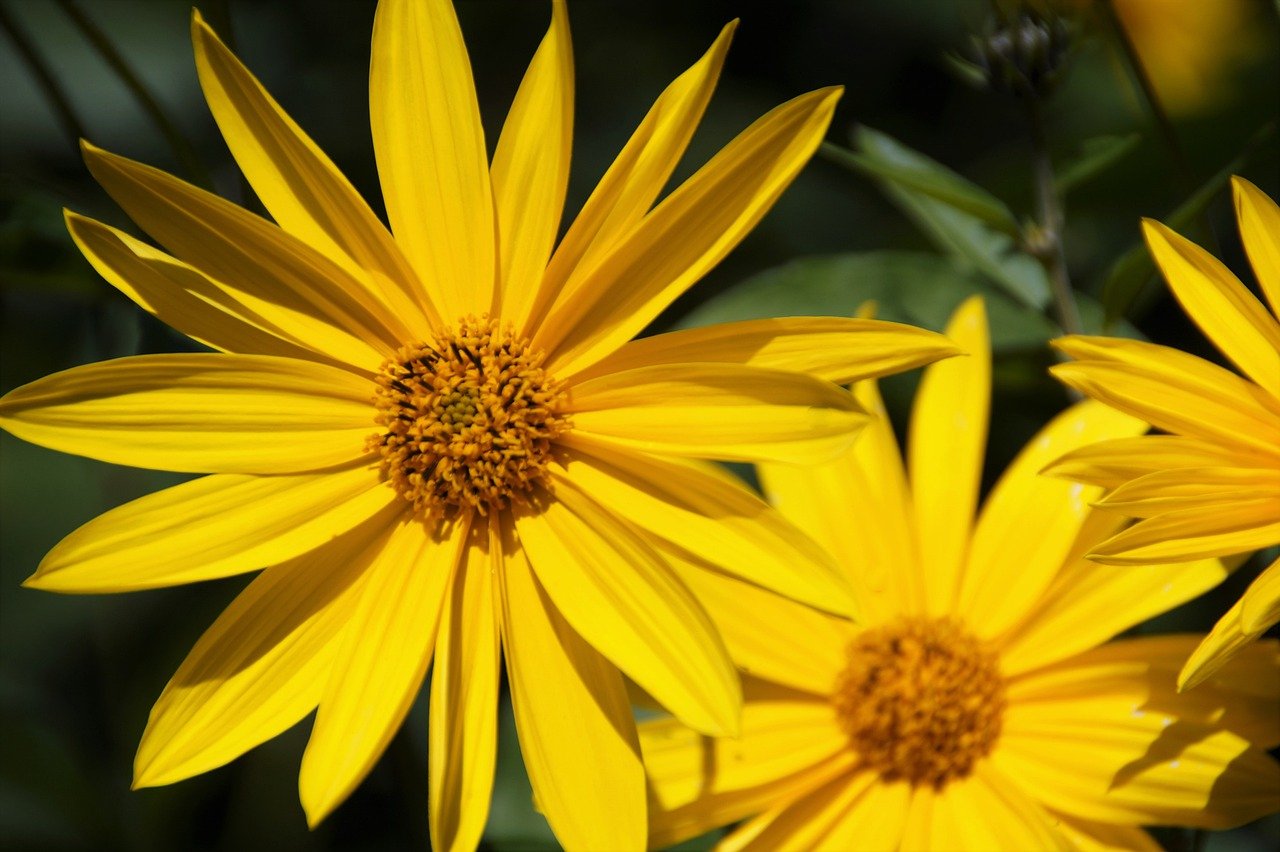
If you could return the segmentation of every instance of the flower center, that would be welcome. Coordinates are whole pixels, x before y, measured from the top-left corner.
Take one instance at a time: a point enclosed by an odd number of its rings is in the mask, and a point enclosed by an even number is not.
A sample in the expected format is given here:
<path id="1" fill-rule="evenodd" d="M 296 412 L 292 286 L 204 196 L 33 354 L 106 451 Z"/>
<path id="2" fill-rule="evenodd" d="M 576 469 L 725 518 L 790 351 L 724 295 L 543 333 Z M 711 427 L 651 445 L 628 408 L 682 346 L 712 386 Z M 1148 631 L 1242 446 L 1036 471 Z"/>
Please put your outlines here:
<path id="1" fill-rule="evenodd" d="M 560 385 L 542 367 L 543 353 L 530 351 L 528 342 L 486 317 L 467 317 L 436 342 L 404 347 L 380 369 L 375 393 L 376 421 L 383 431 L 370 437 L 368 449 L 380 452 L 382 473 L 422 517 L 443 517 L 471 510 L 486 514 L 527 498 L 536 485 L 545 481 L 552 442 L 569 428 L 569 418 L 558 411 L 566 397 Z"/>
<path id="2" fill-rule="evenodd" d="M 904 780 L 916 785 L 929 784 L 940 790 L 947 782 L 968 776 L 976 762 L 991 751 L 999 735 L 1006 703 L 1004 682 L 998 671 L 996 656 L 953 619 L 904 618 L 892 623 L 864 631 L 848 645 L 846 667 L 837 678 L 833 698 L 838 720 L 863 763 L 887 781 Z"/>

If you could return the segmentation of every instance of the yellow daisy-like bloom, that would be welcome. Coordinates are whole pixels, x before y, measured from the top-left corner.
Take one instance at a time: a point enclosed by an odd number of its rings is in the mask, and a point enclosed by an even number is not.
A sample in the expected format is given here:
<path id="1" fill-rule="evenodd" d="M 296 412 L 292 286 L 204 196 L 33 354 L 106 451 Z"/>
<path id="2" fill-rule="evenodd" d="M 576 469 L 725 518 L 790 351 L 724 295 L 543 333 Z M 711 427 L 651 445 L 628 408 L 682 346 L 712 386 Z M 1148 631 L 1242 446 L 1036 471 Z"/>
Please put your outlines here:
<path id="1" fill-rule="evenodd" d="M 1228 827 L 1280 809 L 1280 766 L 1263 751 L 1280 741 L 1280 646 L 1259 642 L 1195 694 L 1177 695 L 1173 675 L 1199 637 L 1174 635 L 1106 642 L 1118 633 L 1205 591 L 1226 575 L 1218 560 L 1122 569 L 1091 563 L 1083 555 L 1122 522 L 1113 514 L 1089 508 L 1099 488 L 1040 476 L 1039 469 L 1066 449 L 1141 432 L 1145 424 L 1090 400 L 1064 412 L 1029 441 L 977 513 L 990 394 L 989 343 L 983 304 L 974 299 L 959 308 L 947 331 L 971 356 L 932 366 L 923 379 L 911 417 L 909 468 L 904 471 L 891 426 L 879 418 L 843 458 L 811 467 L 764 464 L 761 479 L 779 509 L 834 554 L 855 587 L 860 608 L 851 622 L 784 599 L 681 555 L 682 574 L 700 593 L 745 675 L 742 738 L 710 739 L 669 718 L 642 723 L 641 740 L 650 784 L 651 842 L 664 845 L 746 818 L 720 845 L 721 850 L 1157 849 L 1142 824 Z M 882 411 L 874 382 L 862 382 L 853 391 L 867 409 Z"/>
<path id="2" fill-rule="evenodd" d="M 1053 367 L 1052 372 L 1069 386 L 1168 433 L 1107 442 L 1071 453 L 1047 472 L 1111 489 L 1099 506 L 1142 520 L 1098 545 L 1089 556 L 1108 565 L 1136 565 L 1247 553 L 1280 543 L 1280 296 L 1280 208 L 1254 185 L 1236 176 L 1232 182 L 1241 238 L 1271 312 L 1220 262 L 1209 253 L 1156 221 L 1144 220 L 1146 241 L 1172 292 L 1198 327 L 1245 376 L 1172 348 L 1138 341 L 1072 336 L 1054 343 L 1077 361 Z M 1179 678 L 1180 688 L 1190 688 L 1210 675 L 1235 652 L 1280 621 L 1280 562 L 1277 558 L 1260 575 L 1193 654 Z"/>
<path id="3" fill-rule="evenodd" d="M 405 716 L 434 657 L 430 699 L 430 800 L 433 843 L 440 849 L 474 847 L 485 823 L 494 769 L 500 654 L 505 659 L 524 756 L 541 809 L 567 847 L 641 848 L 646 834 L 644 779 L 623 673 L 692 726 L 713 734 L 738 730 L 741 687 L 719 634 L 694 595 L 658 553 L 659 540 L 690 550 L 751 581 L 838 612 L 851 600 L 837 568 L 774 511 L 682 457 L 809 462 L 843 450 L 867 416 L 832 383 L 910 368 L 957 352 L 942 336 L 890 323 L 822 318 L 750 322 L 628 341 L 747 234 L 806 162 L 824 133 L 840 90 L 827 88 L 791 100 L 759 119 L 655 207 L 712 93 L 734 26 L 728 25 L 706 55 L 664 91 L 555 248 L 569 168 L 574 71 L 563 1 L 520 86 L 490 164 L 462 33 L 448 0 L 382 0 L 374 24 L 370 89 L 373 142 L 394 239 L 352 187 L 198 17 L 192 22 L 199 81 L 232 153 L 276 224 L 154 169 L 85 145 L 94 177 L 170 255 L 96 221 L 68 212 L 70 233 L 97 271 L 145 309 L 218 353 L 137 356 L 68 370 L 14 390 L 0 401 L 0 426 L 33 443 L 118 464 L 211 474 L 114 509 L 69 535 L 49 553 L 28 585 L 58 592 L 115 592 L 199 581 L 265 568 L 197 643 L 156 704 L 136 757 L 135 785 L 169 784 L 224 764 L 318 709 L 300 773 L 300 795 L 311 825 L 334 809 L 370 770 Z"/>

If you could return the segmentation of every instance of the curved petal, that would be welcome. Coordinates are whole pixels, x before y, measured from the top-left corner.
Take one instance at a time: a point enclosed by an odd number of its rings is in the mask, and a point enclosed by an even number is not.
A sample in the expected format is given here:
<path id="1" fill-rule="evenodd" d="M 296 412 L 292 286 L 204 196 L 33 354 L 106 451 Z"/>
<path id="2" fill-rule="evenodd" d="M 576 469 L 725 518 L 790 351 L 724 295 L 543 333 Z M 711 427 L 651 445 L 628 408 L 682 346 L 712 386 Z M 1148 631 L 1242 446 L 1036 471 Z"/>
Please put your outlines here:
<path id="1" fill-rule="evenodd" d="M 862 852 L 895 852 L 906 827 L 906 819 L 911 798 L 911 787 L 904 783 L 886 784 L 877 780 L 873 773 L 864 772 L 835 779 L 773 812 L 761 815 L 730 836 L 726 845 L 730 850 L 787 850 L 791 852 L 806 852 L 810 850 L 858 850 Z"/>
<path id="2" fill-rule="evenodd" d="M 1132 517 L 1151 517 L 1171 511 L 1197 509 L 1216 509 L 1228 504 L 1280 494 L 1280 467 L 1248 469 L 1224 467 L 1205 467 L 1156 471 L 1122 484 L 1095 504 L 1100 508 L 1116 511 Z"/>
<path id="3" fill-rule="evenodd" d="M 370 384 L 345 370 L 295 359 L 223 354 L 138 355 L 72 368 L 17 388 L 0 399 L 0 426 L 15 436 L 49 448 L 119 464 L 182 472 L 293 473 L 353 462 L 364 454 L 364 441 L 374 430 Z"/>
<path id="4" fill-rule="evenodd" d="M 384 0 L 378 4 L 374 24 L 370 78 L 370 114 L 375 155 L 384 199 L 392 230 L 446 323 L 491 310 L 495 275 L 495 221 L 485 141 L 468 55 L 450 0 Z"/>
<path id="5" fill-rule="evenodd" d="M 639 535 L 568 484 L 562 482 L 540 510 L 517 513 L 515 521 L 521 544 L 549 597 L 574 629 L 662 705 L 696 729 L 712 735 L 732 733 L 737 727 L 742 697 L 736 672 L 713 623 L 682 582 Z"/>
<path id="6" fill-rule="evenodd" d="M 1032 438 L 1003 474 L 986 501 L 975 526 L 957 600 L 957 612 L 967 616 L 985 639 L 1000 634 L 1032 607 L 1061 570 L 1080 531 L 1098 489 L 1039 475 L 1047 463 L 1069 451 L 1096 441 L 1132 436 L 1146 431 L 1146 424 L 1097 402 L 1084 401 L 1061 413 Z"/>
<path id="7" fill-rule="evenodd" d="M 795 371 L 840 384 L 892 374 L 961 354 L 961 349 L 941 335 L 904 324 L 861 318 L 811 317 L 786 317 L 727 323 L 660 334 L 631 341 L 578 374 L 574 381 L 648 366 L 697 362 L 732 363 Z"/>
<path id="8" fill-rule="evenodd" d="M 1112 489 L 1134 479 L 1159 471 L 1212 467 L 1247 470 L 1256 468 L 1257 458 L 1246 454 L 1232 453 L 1216 445 L 1192 438 L 1168 435 L 1142 435 L 1144 436 L 1105 441 L 1076 449 L 1045 467 L 1044 474 Z"/>
<path id="9" fill-rule="evenodd" d="M 502 612 L 501 625 L 512 701 L 521 750 L 537 802 L 560 842 L 567 848 L 637 850 L 645 848 L 644 777 L 636 731 L 622 677 L 616 669 L 568 625 L 537 580 L 512 533 L 509 520 L 504 520 L 503 566 L 498 575 Z"/>
<path id="10" fill-rule="evenodd" d="M 1164 848 L 1146 831 L 1138 827 L 1117 825 L 1084 820 L 1055 813 L 1058 829 L 1078 852 L 1163 852 Z"/>
<path id="11" fill-rule="evenodd" d="M 1072 849 L 1067 840 L 1057 829 L 1055 818 L 1019 789 L 1030 787 L 1022 777 L 1001 772 L 989 762 L 979 765 L 969 777 L 952 783 L 932 797 L 929 832 L 932 837 L 947 838 L 946 842 L 960 849 L 972 850 L 995 849 L 1057 850 L 1067 852 Z M 1009 778 L 1018 778 L 1016 786 Z"/>
<path id="12" fill-rule="evenodd" d="M 848 586 L 831 557 L 739 482 L 720 476 L 697 464 L 593 445 L 589 439 L 571 433 L 563 439 L 563 477 L 615 514 L 657 537 L 665 539 L 733 575 L 824 610 L 848 615 L 853 605 Z"/>
<path id="13" fill-rule="evenodd" d="M 1280 498 L 1255 498 L 1240 500 L 1217 506 L 1177 510 L 1141 521 L 1098 545 L 1088 554 L 1091 559 L 1109 565 L 1133 565 L 1160 562 L 1186 561 L 1256 550 L 1280 541 Z"/>
<path id="14" fill-rule="evenodd" d="M 1233 176 L 1231 182 L 1241 237 L 1257 279 L 1271 307 L 1273 315 L 1280 316 L 1280 236 L 1280 207 L 1253 184 L 1238 176 Z"/>
<path id="15" fill-rule="evenodd" d="M 930 366 L 924 373 L 912 411 L 908 444 L 910 483 L 922 570 L 927 570 L 926 607 L 933 614 L 950 613 L 958 590 L 980 488 L 987 433 L 991 387 L 991 354 L 985 307 L 981 297 L 971 297 L 955 311 L 944 333 L 969 354 Z"/>
<path id="16" fill-rule="evenodd" d="M 85 161 L 93 176 L 134 221 L 178 258 L 221 284 L 237 301 L 310 349 L 364 370 L 373 370 L 410 336 L 402 322 L 346 271 L 295 237 L 230 202 L 148 166 L 82 143 Z"/>
<path id="17" fill-rule="evenodd" d="M 632 338 L 691 285 L 709 271 L 750 231 L 804 166 L 824 135 L 842 89 L 830 88 L 803 95 L 774 109 L 747 129 L 662 202 L 564 293 L 558 306 L 535 331 L 532 344 L 547 351 L 549 370 L 559 375 L 570 375 L 613 351 Z"/>
<path id="18" fill-rule="evenodd" d="M 503 569 L 497 531 L 473 522 L 470 544 L 466 548 L 440 617 L 430 695 L 429 745 L 431 846 L 439 850 L 473 850 L 478 846 L 488 816 L 497 752 L 497 714 L 499 698 L 500 645 L 494 576 Z"/>
<path id="19" fill-rule="evenodd" d="M 1263 632 L 1280 620 L 1280 559 L 1276 559 L 1260 574 L 1242 595 L 1242 625 L 1246 630 Z"/>
<path id="20" fill-rule="evenodd" d="M 538 290 L 559 229 L 569 177 L 572 140 L 574 93 L 574 70 L 566 0 L 554 0 L 552 24 L 526 71 L 500 135 L 491 170 L 499 233 L 501 314 L 522 325 Z"/>
<path id="21" fill-rule="evenodd" d="M 553 255 L 524 327 L 533 330 L 558 300 L 567 281 L 594 266 L 594 259 L 611 250 L 647 213 L 678 163 L 709 101 L 736 25 L 736 20 L 725 27 L 705 55 L 664 90 L 589 197 Z"/>
<path id="22" fill-rule="evenodd" d="M 135 759 L 134 788 L 173 783 L 223 765 L 295 724 L 318 705 L 342 630 L 352 614 L 367 563 L 382 546 L 395 519 L 395 511 L 385 511 L 315 552 L 265 570 L 239 595 L 197 642 L 153 707 Z"/>
<path id="23" fill-rule="evenodd" d="M 1147 244 L 1169 287 L 1190 317 L 1220 350 L 1245 373 L 1274 396 L 1280 397 L 1280 325 L 1226 267 L 1208 252 L 1160 223 L 1147 219 L 1142 224 Z"/>
<path id="24" fill-rule="evenodd" d="M 850 395 L 838 387 L 801 374 L 763 368 L 724 364 L 691 364 L 648 367 L 604 376 L 571 387 L 569 409 L 574 428 L 601 442 L 652 453 L 746 461 L 765 459 L 803 464 L 828 459 L 849 446 L 867 418 Z"/>
<path id="25" fill-rule="evenodd" d="M 238 165 L 263 205 L 280 226 L 341 266 L 358 281 L 363 281 L 394 315 L 407 319 L 419 338 L 440 323 L 406 259 L 382 223 L 328 157 L 286 113 L 195 11 L 191 26 L 197 71 L 206 101 Z"/>
<path id="26" fill-rule="evenodd" d="M 1274 587 L 1280 574 L 1280 558 L 1269 566 L 1250 586 L 1241 598 L 1217 623 L 1209 634 L 1205 636 L 1187 660 L 1178 677 L 1178 690 L 1189 690 L 1220 672 L 1223 666 L 1238 655 L 1277 621 L 1266 617 L 1245 621 L 1244 612 L 1247 600 L 1256 600 L 1255 606 L 1265 616 L 1268 610 L 1258 604 L 1268 601 L 1273 609 L 1276 605 Z"/>
<path id="27" fill-rule="evenodd" d="M 294 476 L 212 475 L 175 486 L 119 506 L 93 519 L 63 539 L 42 559 L 36 573 L 23 584 L 29 587 L 68 593 L 120 592 L 190 583 L 251 571 L 303 555 L 399 501 L 399 496 L 380 481 L 377 469 L 363 466 L 340 472 Z"/>
<path id="28" fill-rule="evenodd" d="M 468 540 L 467 522 L 461 521 L 427 529 L 416 516 L 402 520 L 370 560 L 360 595 L 341 637 L 302 762 L 298 788 L 309 826 L 314 827 L 344 800 L 377 762 L 413 703 L 432 656 L 440 614 Z"/>

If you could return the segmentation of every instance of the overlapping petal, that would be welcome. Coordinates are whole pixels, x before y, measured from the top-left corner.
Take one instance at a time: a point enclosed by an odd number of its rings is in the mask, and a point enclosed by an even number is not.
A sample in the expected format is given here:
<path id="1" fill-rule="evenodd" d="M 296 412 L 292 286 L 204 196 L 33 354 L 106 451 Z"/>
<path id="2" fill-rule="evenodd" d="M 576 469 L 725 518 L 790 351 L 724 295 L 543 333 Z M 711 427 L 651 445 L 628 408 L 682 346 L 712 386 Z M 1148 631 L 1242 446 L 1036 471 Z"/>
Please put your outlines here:
<path id="1" fill-rule="evenodd" d="M 1094 443 L 1066 454 L 1045 467 L 1044 474 L 1108 488 L 1114 488 L 1133 479 L 1166 470 L 1218 467 L 1243 471 L 1256 469 L 1256 457 L 1230 450 L 1199 439 L 1169 435 L 1146 435 Z"/>
<path id="2" fill-rule="evenodd" d="M 1280 496 L 1253 498 L 1212 506 L 1171 511 L 1139 522 L 1097 546 L 1089 555 L 1093 560 L 1110 565 L 1132 565 L 1160 561 L 1169 562 L 1199 559 L 1258 550 L 1280 540 Z"/>
<path id="3" fill-rule="evenodd" d="M 1237 175 L 1232 177 L 1232 187 L 1242 240 L 1259 284 L 1271 307 L 1273 315 L 1280 316 L 1280 233 L 1280 207 L 1253 184 Z"/>
<path id="4" fill-rule="evenodd" d="M 1280 619 L 1274 618 L 1277 605 L 1275 588 L 1280 570 L 1280 560 L 1276 560 L 1263 572 L 1202 640 L 1188 657 L 1178 677 L 1179 690 L 1189 690 L 1211 677 L 1216 676 L 1224 666 Z M 1254 618 L 1246 620 L 1245 613 L 1246 601 L 1253 601 Z"/>

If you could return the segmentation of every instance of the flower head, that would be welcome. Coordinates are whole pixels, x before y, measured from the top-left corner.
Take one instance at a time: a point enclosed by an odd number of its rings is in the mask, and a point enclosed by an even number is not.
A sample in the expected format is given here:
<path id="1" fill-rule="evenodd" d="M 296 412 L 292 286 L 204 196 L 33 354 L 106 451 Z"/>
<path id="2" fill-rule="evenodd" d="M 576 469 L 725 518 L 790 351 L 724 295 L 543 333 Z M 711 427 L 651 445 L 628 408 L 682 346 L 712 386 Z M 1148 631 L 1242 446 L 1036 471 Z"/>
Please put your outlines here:
<path id="1" fill-rule="evenodd" d="M 852 620 L 816 611 L 683 557 L 681 574 L 700 592 L 745 677 L 742 738 L 711 739 L 671 718 L 642 722 L 641 740 L 652 793 L 651 840 L 661 845 L 746 819 L 721 841 L 721 849 L 993 849 L 1152 848 L 1141 825 L 1164 823 L 1223 828 L 1280 809 L 1280 766 L 1264 752 L 1280 740 L 1280 646 L 1259 642 L 1193 696 L 1177 695 L 1174 673 L 1199 636 L 1156 636 L 1107 642 L 1120 632 L 1203 592 L 1226 576 L 1218 560 L 1127 568 L 1096 565 L 1083 555 L 1118 527 L 1121 519 L 1088 506 L 1101 489 L 1039 476 L 1043 464 L 1071 447 L 1140 433 L 1146 424 L 1090 400 L 1070 408 L 1033 437 L 977 509 L 988 413 L 990 356 L 983 305 L 973 299 L 958 309 L 947 331 L 970 355 L 928 368 L 914 404 L 906 471 L 888 421 L 878 419 L 844 457 L 812 467 L 760 465 L 761 480 L 776 506 L 829 550 L 854 584 L 858 607 Z M 868 410 L 883 411 L 874 382 L 862 382 L 854 393 Z"/>
<path id="2" fill-rule="evenodd" d="M 146 310 L 217 352 L 127 358 L 75 368 L 16 389 L 0 400 L 0 427 L 38 444 L 115 463 L 209 475 L 116 508 L 72 533 L 49 553 L 28 585 L 63 592 L 111 592 L 185 583 L 265 568 L 202 637 L 154 706 L 135 764 L 137 786 L 171 783 L 223 764 L 317 711 L 299 778 L 302 802 L 312 825 L 336 808 L 372 767 L 402 721 L 432 664 L 430 750 L 432 836 L 439 848 L 472 848 L 481 837 L 493 775 L 500 657 L 505 658 L 523 752 L 541 808 L 566 846 L 640 848 L 645 842 L 644 780 L 623 674 L 700 731 L 737 731 L 740 684 L 713 623 L 658 550 L 667 541 L 765 586 L 839 612 L 850 605 L 848 589 L 830 561 L 772 510 L 688 458 L 815 461 L 845 448 L 867 418 L 829 379 L 843 381 L 910 368 L 956 353 L 943 337 L 895 324 L 833 319 L 768 320 L 629 341 L 740 241 L 796 175 L 823 137 L 840 89 L 823 89 L 789 101 L 758 120 L 655 206 L 711 95 L 734 25 L 662 94 L 557 245 L 572 139 L 573 68 L 565 3 L 554 2 L 551 27 L 528 68 L 489 162 L 465 45 L 447 0 L 381 0 L 374 25 L 370 93 L 374 146 L 390 232 L 334 166 L 196 15 L 192 27 L 200 82 L 223 136 L 274 224 L 159 171 L 85 144 L 89 170 L 163 251 L 77 213 L 66 214 L 71 235 L 98 272 Z"/>
<path id="3" fill-rule="evenodd" d="M 1176 349 L 1138 341 L 1072 336 L 1054 343 L 1077 361 L 1053 367 L 1052 373 L 1067 384 L 1167 433 L 1107 442 L 1077 450 L 1051 466 L 1051 473 L 1111 489 L 1099 506 L 1141 520 L 1096 546 L 1090 557 L 1108 564 L 1131 565 L 1250 553 L 1280 541 L 1280 208 L 1251 183 L 1236 177 L 1233 188 L 1242 239 L 1270 311 L 1215 257 L 1156 221 L 1143 222 L 1148 245 L 1169 286 L 1186 312 L 1242 375 Z M 1195 652 L 1179 679 L 1185 689 L 1204 679 L 1240 647 L 1280 621 L 1280 559 L 1262 573 Z"/>

